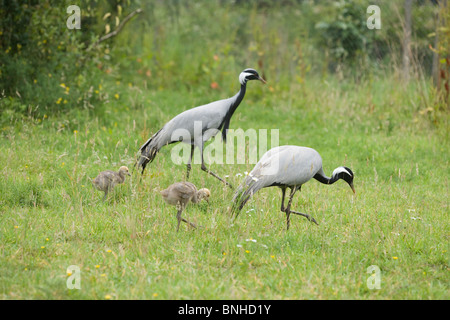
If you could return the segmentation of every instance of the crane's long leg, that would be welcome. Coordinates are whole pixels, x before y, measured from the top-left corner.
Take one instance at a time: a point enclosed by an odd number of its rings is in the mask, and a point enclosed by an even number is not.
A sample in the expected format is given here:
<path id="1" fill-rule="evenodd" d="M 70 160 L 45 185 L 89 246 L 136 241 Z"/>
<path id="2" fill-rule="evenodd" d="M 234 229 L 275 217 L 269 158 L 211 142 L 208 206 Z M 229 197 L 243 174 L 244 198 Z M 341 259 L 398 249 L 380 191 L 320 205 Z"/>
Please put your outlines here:
<path id="1" fill-rule="evenodd" d="M 300 187 L 298 186 L 293 186 L 295 187 L 291 187 L 291 191 L 290 196 L 288 203 L 288 204 L 285 210 L 286 216 L 287 230 L 289 230 L 290 224 L 290 215 L 291 211 L 290 208 L 292 203 L 293 197 L 295 193 Z"/>
<path id="2" fill-rule="evenodd" d="M 295 211 L 291 210 L 290 213 L 292 213 L 306 217 L 309 221 L 314 222 L 317 226 L 318 224 L 315 219 L 311 216 L 310 215 Z"/>
<path id="3" fill-rule="evenodd" d="M 190 225 L 195 228 L 197 228 L 197 226 L 193 223 L 183 218 L 181 218 L 182 221 Z"/>
<path id="4" fill-rule="evenodd" d="M 309 221 L 314 222 L 317 226 L 318 224 L 314 218 L 310 215 L 296 211 L 292 210 L 290 210 L 290 206 L 291 200 L 293 198 L 290 198 L 288 206 L 289 210 L 289 215 L 291 213 L 299 215 L 306 217 Z M 287 219 L 289 219 L 288 217 L 287 208 L 284 207 L 284 201 L 286 188 L 284 187 L 282 187 L 282 198 L 281 211 L 286 213 L 287 217 Z M 299 186 L 296 191 L 299 190 L 301 190 L 301 186 Z M 290 223 L 290 219 L 286 222 L 289 224 Z M 293 196 L 292 193 L 292 188 L 291 191 L 291 197 Z"/>
<path id="5" fill-rule="evenodd" d="M 281 209 L 282 212 L 285 212 L 284 202 L 285 198 L 286 187 L 281 187 L 282 193 Z"/>
<path id="6" fill-rule="evenodd" d="M 191 164 L 194 153 L 195 146 L 193 143 L 191 146 L 191 151 L 189 160 L 187 164 L 187 169 L 186 180 L 190 179 L 189 178 L 191 168 Z"/>
<path id="7" fill-rule="evenodd" d="M 109 187 L 105 190 L 104 198 L 103 196 L 103 203 L 107 198 L 108 193 L 113 189 Z"/>
<path id="8" fill-rule="evenodd" d="M 178 219 L 177 228 L 177 233 L 179 230 L 180 222 L 182 221 L 186 223 L 191 225 L 192 227 L 197 228 L 197 226 L 189 221 L 181 217 L 181 212 L 182 214 L 183 209 L 179 209 L 177 213 L 177 221 Z"/>
<path id="9" fill-rule="evenodd" d="M 227 182 L 216 174 L 208 169 L 204 163 L 203 152 L 203 148 L 200 149 L 201 155 L 201 161 L 202 161 L 201 165 L 201 169 L 204 171 L 208 172 L 208 173 L 216 178 L 227 185 L 228 186 L 233 189 L 233 186 L 229 183 Z"/>
<path id="10" fill-rule="evenodd" d="M 182 220 L 181 215 L 182 209 L 180 209 L 179 211 L 178 209 L 177 216 L 177 222 L 178 220 L 177 227 L 177 233 L 179 230 L 179 228 L 181 220 Z"/>

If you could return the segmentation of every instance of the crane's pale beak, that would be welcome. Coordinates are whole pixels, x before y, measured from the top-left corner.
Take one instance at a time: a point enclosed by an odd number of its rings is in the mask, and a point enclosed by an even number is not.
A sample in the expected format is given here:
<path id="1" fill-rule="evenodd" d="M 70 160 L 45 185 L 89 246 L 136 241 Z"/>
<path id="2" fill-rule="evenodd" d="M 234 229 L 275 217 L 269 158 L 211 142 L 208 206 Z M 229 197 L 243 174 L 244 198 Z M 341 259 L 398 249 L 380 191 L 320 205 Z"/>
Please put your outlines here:
<path id="1" fill-rule="evenodd" d="M 262 77 L 258 76 L 258 80 L 259 80 L 265 84 L 267 83 Z"/>
<path id="2" fill-rule="evenodd" d="M 354 188 L 353 183 L 351 183 L 349 184 L 354 194 L 356 194 L 356 192 Z"/>

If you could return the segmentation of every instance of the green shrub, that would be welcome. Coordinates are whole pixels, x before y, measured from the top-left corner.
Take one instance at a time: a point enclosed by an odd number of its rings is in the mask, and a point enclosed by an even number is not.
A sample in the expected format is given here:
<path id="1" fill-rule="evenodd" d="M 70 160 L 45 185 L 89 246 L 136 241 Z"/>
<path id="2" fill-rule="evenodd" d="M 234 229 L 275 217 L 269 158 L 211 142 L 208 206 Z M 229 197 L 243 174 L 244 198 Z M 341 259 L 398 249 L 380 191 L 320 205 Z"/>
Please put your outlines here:
<path id="1" fill-rule="evenodd" d="M 99 102 L 101 95 L 99 84 L 106 73 L 110 72 L 109 57 L 110 43 L 101 43 L 95 45 L 99 37 L 104 32 L 104 26 L 109 24 L 104 22 L 100 17 L 102 13 L 110 11 L 118 4 L 94 2 L 97 6 L 91 6 L 91 1 L 81 1 L 82 14 L 81 29 L 68 29 L 65 23 L 70 15 L 67 11 L 70 2 L 44 0 L 24 2 L 14 1 L 0 1 L 0 85 L 2 97 L 8 97 L 20 100 L 20 103 L 11 104 L 5 101 L 0 101 L 0 110 L 5 110 L 11 107 L 20 112 L 29 112 L 34 115 L 43 114 L 60 113 L 75 107 L 82 108 L 92 108 Z M 115 13 L 116 21 L 120 21 L 119 13 Z"/>

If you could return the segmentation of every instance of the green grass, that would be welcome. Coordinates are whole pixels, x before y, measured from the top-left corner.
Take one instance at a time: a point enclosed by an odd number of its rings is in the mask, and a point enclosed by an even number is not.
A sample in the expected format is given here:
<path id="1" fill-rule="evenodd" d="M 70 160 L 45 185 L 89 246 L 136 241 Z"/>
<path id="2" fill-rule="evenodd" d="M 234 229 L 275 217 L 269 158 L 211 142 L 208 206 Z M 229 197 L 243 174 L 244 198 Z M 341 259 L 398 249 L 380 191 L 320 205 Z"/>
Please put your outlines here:
<path id="1" fill-rule="evenodd" d="M 327 187 L 314 180 L 306 184 L 294 199 L 293 208 L 313 215 L 318 222 L 317 226 L 298 216 L 291 217 L 291 229 L 286 233 L 285 215 L 279 211 L 281 194 L 278 188 L 261 189 L 245 207 L 236 221 L 230 221 L 227 212 L 233 192 L 194 164 L 190 181 L 199 187 L 208 187 L 213 194 L 210 202 L 188 207 L 183 216 L 204 227 L 193 231 L 184 223 L 176 234 L 176 209 L 164 203 L 158 191 L 184 178 L 186 166 L 172 164 L 170 157 L 171 146 L 163 148 L 140 183 L 136 174 L 121 185 L 105 204 L 100 193 L 89 182 L 100 171 L 127 165 L 132 168 L 139 145 L 168 120 L 186 108 L 234 94 L 238 87 L 237 81 L 231 90 L 150 90 L 137 81 L 133 87 L 105 83 L 103 87 L 112 96 L 118 91 L 121 98 L 105 101 L 94 110 L 74 110 L 65 115 L 3 120 L 0 143 L 0 298 L 5 299 L 381 299 L 449 299 L 448 146 L 448 115 L 442 113 L 435 124 L 422 111 L 423 107 L 414 82 L 405 88 L 389 76 L 357 84 L 347 80 L 309 80 L 301 85 L 295 83 L 287 89 L 277 87 L 275 81 L 265 86 L 250 82 L 246 97 L 232 119 L 231 128 L 280 129 L 280 143 L 314 147 L 322 155 L 325 172 L 329 174 L 338 166 L 345 165 L 355 171 L 355 196 L 344 182 Z M 221 175 L 228 175 L 235 187 L 241 182 L 236 174 L 251 170 L 252 165 L 212 165 L 211 169 Z M 71 265 L 79 266 L 81 273 L 81 290 L 68 290 L 66 268 Z M 381 290 L 367 288 L 367 267 L 375 265 L 381 269 Z"/>

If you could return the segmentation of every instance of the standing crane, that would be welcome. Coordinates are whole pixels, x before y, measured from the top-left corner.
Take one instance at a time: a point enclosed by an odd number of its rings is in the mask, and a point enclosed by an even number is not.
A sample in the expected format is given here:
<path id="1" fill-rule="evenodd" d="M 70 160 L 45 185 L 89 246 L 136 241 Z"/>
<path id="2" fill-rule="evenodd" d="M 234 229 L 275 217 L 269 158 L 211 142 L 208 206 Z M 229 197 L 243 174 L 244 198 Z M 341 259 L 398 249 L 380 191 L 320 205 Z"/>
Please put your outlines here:
<path id="1" fill-rule="evenodd" d="M 259 190 L 263 188 L 275 186 L 280 187 L 282 192 L 281 211 L 286 214 L 287 231 L 289 229 L 290 223 L 290 214 L 292 213 L 303 216 L 312 222 L 317 223 L 315 219 L 307 214 L 291 210 L 291 206 L 294 194 L 301 189 L 301 186 L 313 178 L 324 184 L 332 184 L 341 179 L 348 183 L 355 194 L 353 183 L 354 174 L 348 167 L 340 166 L 333 171 L 331 179 L 325 175 L 322 166 L 322 159 L 318 152 L 312 148 L 289 145 L 272 148 L 264 154 L 234 194 L 233 201 L 232 215 L 238 216 L 240 211 L 250 198 Z M 291 189 L 290 195 L 287 207 L 284 206 L 285 195 L 287 187 Z"/>
<path id="2" fill-rule="evenodd" d="M 191 145 L 191 151 L 187 166 L 187 180 L 191 169 L 191 163 L 195 147 L 200 150 L 201 158 L 201 169 L 207 172 L 224 183 L 232 188 L 231 185 L 206 167 L 203 156 L 204 143 L 217 134 L 221 129 L 223 141 L 226 141 L 227 130 L 229 129 L 230 121 L 232 116 L 244 97 L 246 90 L 247 81 L 252 80 L 259 80 L 266 84 L 264 79 L 260 77 L 257 71 L 251 68 L 247 68 L 239 74 L 239 81 L 241 85 L 239 92 L 231 98 L 221 100 L 187 110 L 177 115 L 167 123 L 140 147 L 140 156 L 138 162 L 138 168 L 142 168 L 142 174 L 148 163 L 153 161 L 159 150 L 164 146 L 172 143 L 181 142 L 186 143 Z M 189 134 L 183 137 L 177 136 L 177 130 L 182 130 Z M 200 131 L 197 126 L 200 126 Z"/>

